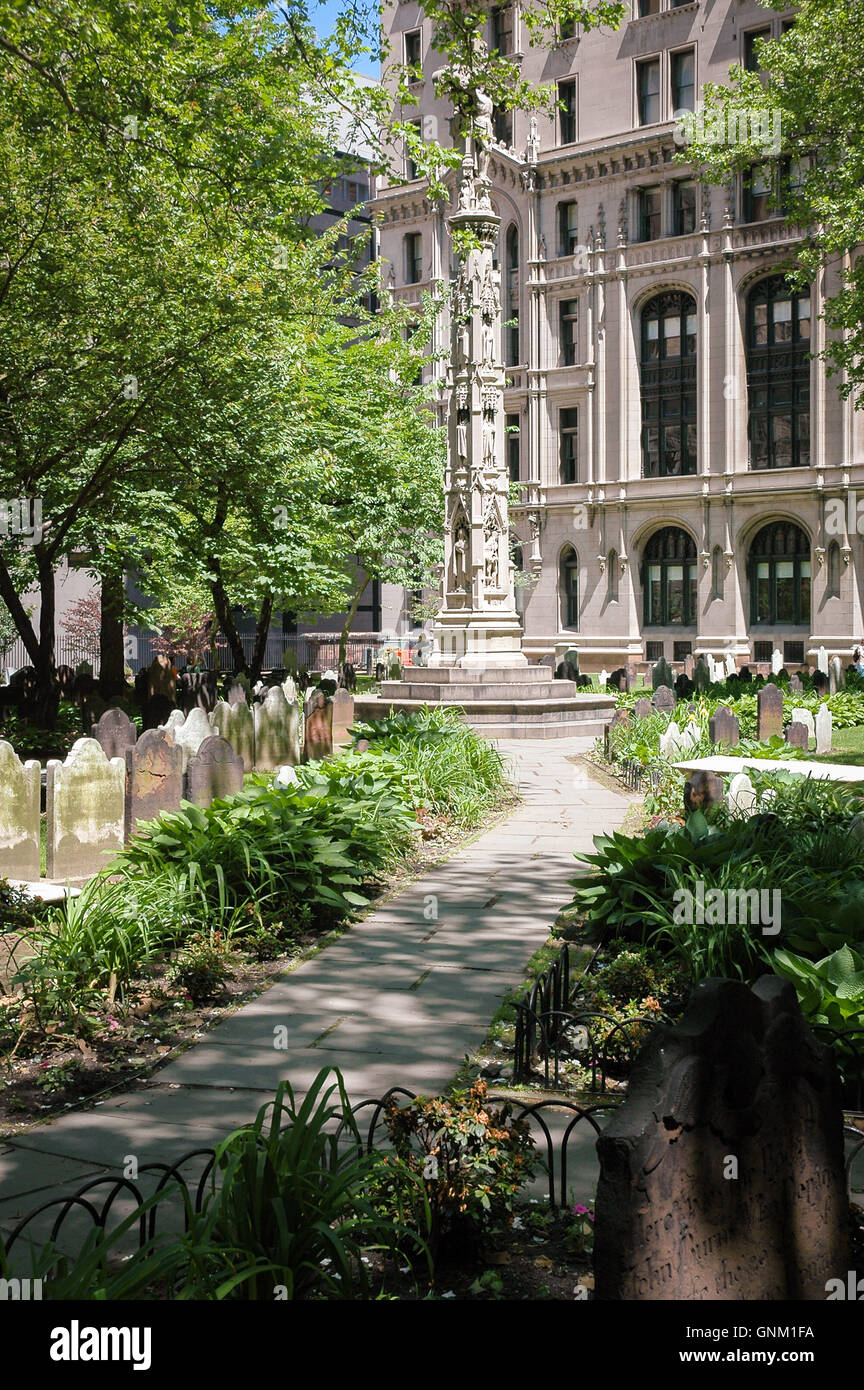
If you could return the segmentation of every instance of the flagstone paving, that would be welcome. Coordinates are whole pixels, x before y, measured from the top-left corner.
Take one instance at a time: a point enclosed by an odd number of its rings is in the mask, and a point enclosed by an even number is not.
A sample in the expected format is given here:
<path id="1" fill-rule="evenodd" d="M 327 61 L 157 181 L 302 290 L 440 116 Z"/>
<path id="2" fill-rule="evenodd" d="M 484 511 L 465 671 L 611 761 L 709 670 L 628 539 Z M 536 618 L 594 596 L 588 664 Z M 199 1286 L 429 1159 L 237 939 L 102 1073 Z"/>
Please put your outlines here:
<path id="1" fill-rule="evenodd" d="M 593 836 L 619 827 L 633 798 L 594 782 L 578 758 L 592 740 L 501 741 L 501 750 L 512 760 L 523 800 L 512 815 L 377 909 L 328 948 L 281 979 L 144 1084 L 86 1111 L 72 1113 L 15 1139 L 0 1140 L 0 1228 L 6 1229 L 37 1204 L 123 1165 L 129 1154 L 142 1163 L 175 1158 L 189 1149 L 212 1145 L 235 1126 L 250 1121 L 284 1078 L 302 1092 L 323 1067 L 340 1067 L 352 1102 L 379 1095 L 395 1084 L 427 1093 L 440 1091 L 483 1037 L 501 998 L 522 980 L 528 958 L 545 940 L 557 912 L 569 899 L 575 851 L 591 851 Z"/>

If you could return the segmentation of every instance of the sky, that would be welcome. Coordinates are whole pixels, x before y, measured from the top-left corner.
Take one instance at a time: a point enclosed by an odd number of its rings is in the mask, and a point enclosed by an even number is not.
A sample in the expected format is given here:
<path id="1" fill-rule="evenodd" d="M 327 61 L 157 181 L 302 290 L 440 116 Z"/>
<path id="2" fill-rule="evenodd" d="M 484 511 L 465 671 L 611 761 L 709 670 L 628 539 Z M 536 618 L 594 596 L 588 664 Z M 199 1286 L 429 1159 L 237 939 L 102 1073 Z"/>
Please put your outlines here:
<path id="1" fill-rule="evenodd" d="M 321 0 L 320 4 L 314 0 L 308 0 L 310 18 L 321 38 L 332 32 L 336 20 L 341 11 L 345 8 L 346 0 Z M 364 55 L 357 58 L 352 65 L 356 71 L 371 77 L 378 78 L 380 74 L 380 64 Z M 371 0 L 357 0 L 358 5 L 364 9 L 372 8 Z"/>

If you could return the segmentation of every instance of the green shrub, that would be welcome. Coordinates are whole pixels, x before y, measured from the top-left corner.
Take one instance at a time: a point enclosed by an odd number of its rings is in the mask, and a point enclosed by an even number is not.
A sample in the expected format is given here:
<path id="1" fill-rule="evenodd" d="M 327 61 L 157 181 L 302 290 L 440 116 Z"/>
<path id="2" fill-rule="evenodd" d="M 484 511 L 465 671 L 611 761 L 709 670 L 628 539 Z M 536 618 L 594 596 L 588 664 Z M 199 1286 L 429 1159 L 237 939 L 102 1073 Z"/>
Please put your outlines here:
<path id="1" fill-rule="evenodd" d="M 225 944 L 217 933 L 211 939 L 201 935 L 193 938 L 179 954 L 169 972 L 169 978 L 174 986 L 196 1003 L 205 1002 L 223 994 L 225 982 L 230 976 L 229 958 Z"/>
<path id="2" fill-rule="evenodd" d="M 840 1032 L 860 1029 L 864 1024 L 864 958 L 846 945 L 816 963 L 782 949 L 775 951 L 775 971 L 794 982 L 803 1014 L 812 1023 L 825 1025 Z"/>

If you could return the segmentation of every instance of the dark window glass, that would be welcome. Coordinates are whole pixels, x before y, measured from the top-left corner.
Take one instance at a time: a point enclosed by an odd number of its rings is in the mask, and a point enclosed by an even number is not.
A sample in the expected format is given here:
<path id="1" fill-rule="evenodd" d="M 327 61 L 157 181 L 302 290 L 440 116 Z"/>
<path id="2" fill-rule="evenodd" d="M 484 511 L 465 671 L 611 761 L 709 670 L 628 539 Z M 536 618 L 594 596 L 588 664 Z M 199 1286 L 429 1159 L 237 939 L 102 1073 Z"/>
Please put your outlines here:
<path id="1" fill-rule="evenodd" d="M 754 469 L 810 465 L 810 298 L 792 292 L 784 276 L 774 276 L 758 283 L 749 295 L 747 307 L 747 366 L 750 466 Z"/>
<path id="2" fill-rule="evenodd" d="M 421 30 L 407 31 L 404 37 L 405 47 L 405 63 L 410 66 L 415 67 L 419 67 L 421 62 Z"/>
<path id="3" fill-rule="evenodd" d="M 697 606 L 696 595 L 696 548 L 692 538 L 679 527 L 666 527 L 654 534 L 646 546 L 643 559 L 644 622 L 646 626 L 691 625 L 695 623 Z"/>
<path id="4" fill-rule="evenodd" d="M 560 464 L 561 482 L 565 484 L 577 482 L 578 458 L 578 408 L 567 408 L 561 410 L 559 417 L 560 439 Z"/>
<path id="5" fill-rule="evenodd" d="M 673 661 L 678 662 L 683 662 L 686 658 L 692 654 L 692 641 L 675 641 L 673 644 Z"/>
<path id="6" fill-rule="evenodd" d="M 579 589 L 578 558 L 575 552 L 571 548 L 564 552 L 561 563 L 561 584 L 563 600 L 562 607 L 563 625 L 567 628 L 577 629 L 579 625 Z"/>
<path id="7" fill-rule="evenodd" d="M 649 663 L 658 661 L 664 657 L 664 643 L 656 641 L 646 641 L 646 659 Z"/>
<path id="8" fill-rule="evenodd" d="M 749 31 L 744 34 L 744 66 L 747 70 L 757 72 L 761 69 L 756 53 L 757 42 L 771 37 L 771 31 L 770 26 L 760 28 Z"/>
<path id="9" fill-rule="evenodd" d="M 695 54 L 693 49 L 671 55 L 672 102 L 673 112 L 682 110 L 693 111 L 695 107 Z"/>
<path id="10" fill-rule="evenodd" d="M 773 654 L 773 643 L 770 641 L 754 641 L 754 661 L 759 662 L 770 662 Z"/>
<path id="11" fill-rule="evenodd" d="M 689 294 L 671 292 L 655 296 L 642 310 L 640 377 L 643 429 L 642 433 L 643 477 L 676 476 L 695 473 L 697 464 L 696 407 L 696 303 Z"/>
<path id="12" fill-rule="evenodd" d="M 405 273 L 406 283 L 411 284 L 420 282 L 423 277 L 422 233 L 417 232 L 407 234 L 404 239 L 405 251 Z"/>
<path id="13" fill-rule="evenodd" d="M 802 529 L 791 522 L 774 522 L 760 529 L 751 546 L 748 559 L 750 583 L 752 624 L 771 624 L 788 623 L 794 625 L 809 624 L 811 591 L 810 543 Z"/>
<path id="14" fill-rule="evenodd" d="M 804 643 L 795 641 L 793 642 L 784 642 L 783 648 L 784 664 L 788 666 L 798 664 L 804 664 Z"/>
<path id="15" fill-rule="evenodd" d="M 744 221 L 749 222 L 757 222 L 779 215 L 775 173 L 769 165 L 753 166 L 744 176 Z"/>
<path id="16" fill-rule="evenodd" d="M 639 16 L 643 17 L 659 13 L 660 11 L 660 0 L 639 0 Z"/>
<path id="17" fill-rule="evenodd" d="M 560 328 L 561 358 L 563 365 L 574 365 L 577 361 L 578 331 L 578 300 L 567 300 L 560 303 Z"/>
<path id="18" fill-rule="evenodd" d="M 505 311 L 507 326 L 505 332 L 505 361 L 508 366 L 517 365 L 520 359 L 519 324 L 519 295 L 518 286 L 519 264 L 519 246 L 518 231 L 515 224 L 511 224 L 507 232 L 505 247 L 505 271 L 506 275 L 505 294 Z"/>
<path id="19" fill-rule="evenodd" d="M 563 104 L 559 109 L 560 131 L 560 144 L 574 143 L 577 139 L 576 82 L 572 80 L 558 82 L 558 92 L 559 102 Z"/>
<path id="20" fill-rule="evenodd" d="M 649 241 L 660 238 L 661 233 L 661 189 L 657 187 L 639 189 L 638 196 L 638 239 L 642 241 Z"/>
<path id="21" fill-rule="evenodd" d="M 511 5 L 500 5 L 494 7 L 492 11 L 492 48 L 503 55 L 511 54 L 513 50 L 513 9 Z"/>
<path id="22" fill-rule="evenodd" d="M 681 235 L 689 234 L 695 231 L 696 223 L 697 186 L 695 182 L 687 181 L 676 181 L 673 191 L 674 235 Z"/>
<path id="23" fill-rule="evenodd" d="M 419 172 L 416 164 L 409 152 L 406 145 L 405 159 L 406 161 L 406 176 L 409 181 L 415 181 L 419 176 Z M 419 137 L 421 131 L 421 120 L 414 120 L 409 123 L 416 129 Z"/>
<path id="24" fill-rule="evenodd" d="M 660 120 L 660 59 L 651 59 L 637 64 L 637 92 L 639 125 L 654 124 Z"/>
<path id="25" fill-rule="evenodd" d="M 558 204 L 558 227 L 559 255 L 571 255 L 578 245 L 578 204 L 574 201 L 566 201 Z"/>
<path id="26" fill-rule="evenodd" d="M 506 434 L 506 447 L 509 477 L 511 481 L 516 482 L 520 481 L 520 430 L 519 426 L 520 418 L 517 413 L 507 414 L 505 418 Z"/>

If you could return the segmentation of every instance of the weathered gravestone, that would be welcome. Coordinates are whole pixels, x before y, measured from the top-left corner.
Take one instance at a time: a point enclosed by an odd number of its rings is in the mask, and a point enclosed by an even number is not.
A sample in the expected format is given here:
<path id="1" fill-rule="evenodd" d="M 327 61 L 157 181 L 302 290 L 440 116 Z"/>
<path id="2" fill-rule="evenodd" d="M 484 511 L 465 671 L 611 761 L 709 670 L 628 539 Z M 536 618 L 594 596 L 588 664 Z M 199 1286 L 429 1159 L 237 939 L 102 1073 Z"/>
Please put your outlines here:
<path id="1" fill-rule="evenodd" d="M 791 693 L 803 693 L 803 685 L 799 675 L 797 673 L 793 673 L 790 677 L 789 684 L 789 689 Z"/>
<path id="2" fill-rule="evenodd" d="M 678 675 L 675 681 L 674 689 L 679 700 L 687 701 L 695 692 L 695 686 L 693 681 L 684 672 Z"/>
<path id="3" fill-rule="evenodd" d="M 343 747 L 351 744 L 351 737 L 348 731 L 354 722 L 354 699 L 347 689 L 340 688 L 334 693 L 332 705 L 332 733 L 334 747 Z"/>
<path id="4" fill-rule="evenodd" d="M 831 658 L 829 669 L 829 687 L 830 693 L 834 693 L 845 688 L 846 682 L 846 674 L 839 656 L 835 656 Z"/>
<path id="5" fill-rule="evenodd" d="M 254 712 L 256 768 L 270 770 L 292 761 L 291 720 L 290 712 L 291 708 L 285 698 L 282 688 L 278 686 L 269 690 L 264 700 L 255 706 Z"/>
<path id="6" fill-rule="evenodd" d="M 304 762 L 319 760 L 331 756 L 333 747 L 332 723 L 333 707 L 332 702 L 327 700 L 322 691 L 315 690 L 310 696 L 306 704 L 304 743 Z"/>
<path id="7" fill-rule="evenodd" d="M 160 654 L 153 658 L 147 671 L 147 696 L 150 700 L 158 695 L 170 700 L 173 707 L 176 697 L 176 678 L 169 657 Z"/>
<path id="8" fill-rule="evenodd" d="M 832 751 L 832 716 L 828 705 L 823 703 L 818 707 L 815 718 L 816 753 L 822 755 Z"/>
<path id="9" fill-rule="evenodd" d="M 247 695 L 251 695 L 248 685 L 236 679 L 232 679 L 227 683 L 225 695 L 225 699 L 228 704 L 236 704 L 242 702 L 247 702 Z"/>
<path id="10" fill-rule="evenodd" d="M 133 746 L 137 739 L 137 728 L 122 709 L 113 708 L 106 711 L 91 729 L 91 735 L 100 745 L 108 758 L 117 757 L 124 758 L 127 748 Z"/>
<path id="11" fill-rule="evenodd" d="M 726 805 L 729 811 L 736 815 L 750 816 L 755 810 L 757 798 L 751 779 L 746 772 L 740 772 L 731 778 L 726 795 Z"/>
<path id="12" fill-rule="evenodd" d="M 828 1281 L 850 1269 L 841 1094 L 831 1049 L 817 1042 L 802 1016 L 793 984 L 769 974 L 750 987 L 732 980 L 707 980 L 698 985 L 678 1027 L 658 1024 L 633 1066 L 627 1098 L 596 1142 L 601 1168 L 596 1200 L 594 1265 L 597 1300 L 732 1301 L 824 1301 Z"/>
<path id="13" fill-rule="evenodd" d="M 0 743 L 0 873 L 3 877 L 32 881 L 40 878 L 40 788 L 41 770 L 39 761 L 29 760 L 22 764 L 10 744 L 3 739 Z"/>
<path id="14" fill-rule="evenodd" d="M 555 679 L 567 680 L 575 682 L 578 678 L 579 673 L 567 660 L 561 660 L 555 669 L 554 674 Z"/>
<path id="15" fill-rule="evenodd" d="M 339 665 L 339 673 L 338 680 L 339 688 L 346 690 L 351 694 L 356 693 L 357 685 L 356 671 L 355 666 L 351 663 L 347 661 Z"/>
<path id="16" fill-rule="evenodd" d="M 124 829 L 125 760 L 118 758 L 108 760 L 96 739 L 80 738 L 73 745 L 65 761 L 49 760 L 47 764 L 46 797 L 46 874 L 51 879 L 86 878 L 105 868 L 113 855 L 122 848 Z"/>
<path id="17" fill-rule="evenodd" d="M 165 725 L 174 711 L 173 702 L 163 695 L 157 695 L 146 700 L 142 709 L 142 725 L 144 730 L 153 729 Z"/>
<path id="18" fill-rule="evenodd" d="M 183 723 L 173 727 L 174 742 L 182 751 L 184 772 L 186 771 L 190 758 L 195 755 L 204 741 L 214 735 L 207 713 L 202 709 L 197 707 L 190 710 Z"/>
<path id="19" fill-rule="evenodd" d="M 660 685 L 655 690 L 654 694 L 651 699 L 651 703 L 656 711 L 670 711 L 674 709 L 676 704 L 676 697 L 674 692 L 668 685 Z"/>
<path id="20" fill-rule="evenodd" d="M 649 717 L 654 712 L 651 700 L 646 697 L 641 697 L 635 701 L 633 709 L 633 714 L 635 718 L 640 719 Z"/>
<path id="21" fill-rule="evenodd" d="M 183 751 L 174 743 L 171 735 L 162 729 L 150 729 L 143 733 L 134 746 L 125 751 L 126 785 L 124 828 L 126 841 L 135 830 L 136 822 L 152 820 L 162 813 L 179 810 L 183 792 Z"/>
<path id="22" fill-rule="evenodd" d="M 757 736 L 760 741 L 764 741 L 774 736 L 782 736 L 783 728 L 783 699 L 782 692 L 774 685 L 769 683 L 757 692 Z"/>
<path id="23" fill-rule="evenodd" d="M 709 720 L 708 730 L 711 743 L 715 745 L 724 744 L 731 747 L 737 746 L 740 742 L 740 731 L 739 720 L 728 707 L 721 705 L 716 708 L 714 713 Z"/>
<path id="24" fill-rule="evenodd" d="M 790 718 L 792 722 L 796 722 L 804 725 L 807 729 L 809 737 L 815 737 L 815 723 L 812 713 L 806 707 L 794 707 L 791 711 Z"/>
<path id="25" fill-rule="evenodd" d="M 816 670 L 813 674 L 812 681 L 814 692 L 819 695 L 827 695 L 830 693 L 829 688 L 830 684 L 828 675 L 820 670 Z"/>
<path id="26" fill-rule="evenodd" d="M 778 675 L 783 668 L 783 657 L 781 652 L 776 648 L 772 651 L 771 664 L 771 671 L 772 675 Z"/>
<path id="27" fill-rule="evenodd" d="M 693 678 L 696 690 L 701 693 L 704 693 L 712 682 L 712 678 L 713 674 L 704 655 L 700 655 L 695 664 Z"/>
<path id="28" fill-rule="evenodd" d="M 737 674 L 735 658 L 734 653 L 728 652 L 724 660 L 724 670 L 726 677 Z"/>
<path id="29" fill-rule="evenodd" d="M 671 761 L 677 758 L 681 751 L 680 747 L 681 731 L 676 721 L 672 720 L 659 738 L 659 753 L 665 758 Z"/>
<path id="30" fill-rule="evenodd" d="M 787 727 L 785 734 L 785 740 L 788 746 L 802 749 L 806 751 L 809 747 L 809 733 L 807 727 L 802 723 L 793 720 Z"/>
<path id="31" fill-rule="evenodd" d="M 723 779 L 715 773 L 703 769 L 692 772 L 684 787 L 684 809 L 689 813 L 699 810 L 706 812 L 723 801 L 724 789 Z"/>
<path id="32" fill-rule="evenodd" d="M 627 676 L 625 667 L 621 667 L 615 669 L 609 676 L 607 684 L 620 692 L 626 692 L 627 688 Z"/>
<path id="33" fill-rule="evenodd" d="M 683 669 L 683 673 L 691 680 L 693 679 L 696 662 L 692 653 L 688 653 L 684 658 Z"/>
<path id="34" fill-rule="evenodd" d="M 208 808 L 214 799 L 235 795 L 243 790 L 243 760 L 225 739 L 212 734 L 200 744 L 195 753 L 189 758 L 185 776 L 185 791 L 186 799 L 201 807 Z"/>
<path id="35" fill-rule="evenodd" d="M 236 754 L 241 756 L 245 772 L 251 771 L 255 766 L 255 725 L 252 711 L 244 700 L 232 705 L 220 700 L 216 705 L 210 719 L 212 730 L 228 742 Z"/>
<path id="36" fill-rule="evenodd" d="M 674 678 L 671 668 L 665 658 L 661 657 L 652 668 L 652 687 L 655 692 L 660 688 L 665 686 L 671 689 L 674 683 Z"/>
<path id="37" fill-rule="evenodd" d="M 281 683 L 281 687 L 286 699 L 289 703 L 297 699 L 297 688 L 295 680 L 290 675 Z"/>

